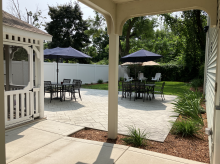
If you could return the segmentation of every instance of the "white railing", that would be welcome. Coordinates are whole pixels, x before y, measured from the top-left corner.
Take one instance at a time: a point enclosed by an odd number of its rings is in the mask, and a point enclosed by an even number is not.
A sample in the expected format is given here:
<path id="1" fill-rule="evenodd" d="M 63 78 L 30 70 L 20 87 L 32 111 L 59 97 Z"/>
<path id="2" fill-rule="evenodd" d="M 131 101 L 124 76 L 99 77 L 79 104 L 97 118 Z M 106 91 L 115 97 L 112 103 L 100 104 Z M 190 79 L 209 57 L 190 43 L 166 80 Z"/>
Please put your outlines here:
<path id="1" fill-rule="evenodd" d="M 12 126 L 25 122 L 30 121 L 39 116 L 39 93 L 40 89 L 38 88 L 34 88 L 33 92 L 31 92 L 28 90 L 21 90 L 5 91 L 5 124 L 6 128 Z"/>

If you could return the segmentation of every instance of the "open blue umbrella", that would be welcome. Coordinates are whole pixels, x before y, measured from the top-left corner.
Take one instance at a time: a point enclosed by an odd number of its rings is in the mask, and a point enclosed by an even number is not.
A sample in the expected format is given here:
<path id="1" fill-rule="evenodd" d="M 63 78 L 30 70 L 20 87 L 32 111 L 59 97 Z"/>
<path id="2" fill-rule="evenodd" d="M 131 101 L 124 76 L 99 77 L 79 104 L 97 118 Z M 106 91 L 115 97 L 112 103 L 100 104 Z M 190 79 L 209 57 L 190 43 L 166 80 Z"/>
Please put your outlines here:
<path id="1" fill-rule="evenodd" d="M 58 47 L 57 48 L 49 49 L 45 49 L 44 52 L 44 58 L 47 59 L 57 59 L 57 85 L 58 83 L 58 73 L 59 71 L 58 66 L 58 62 L 60 58 L 67 58 L 65 59 L 70 58 L 92 58 L 92 57 L 81 52 L 71 47 L 66 48 L 62 48 Z"/>
<path id="2" fill-rule="evenodd" d="M 140 50 L 131 54 L 125 56 L 120 59 L 121 62 L 132 62 L 134 63 L 139 62 L 143 62 L 152 61 L 160 58 L 163 56 L 147 51 L 143 49 L 141 50 Z"/>
<path id="3" fill-rule="evenodd" d="M 121 62 L 126 62 L 139 63 L 151 61 L 161 58 L 162 56 L 148 51 L 143 49 L 141 50 L 140 50 L 131 54 L 125 56 L 120 59 Z M 136 75 L 136 67 L 135 69 L 135 77 Z"/>

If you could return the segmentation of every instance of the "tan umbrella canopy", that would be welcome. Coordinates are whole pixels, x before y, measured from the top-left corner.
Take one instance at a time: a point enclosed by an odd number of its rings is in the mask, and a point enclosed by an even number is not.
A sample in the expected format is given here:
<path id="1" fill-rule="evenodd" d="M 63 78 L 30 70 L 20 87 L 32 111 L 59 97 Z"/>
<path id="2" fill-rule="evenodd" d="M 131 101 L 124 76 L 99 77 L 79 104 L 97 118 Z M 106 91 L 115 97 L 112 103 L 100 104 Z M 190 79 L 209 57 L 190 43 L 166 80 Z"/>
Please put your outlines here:
<path id="1" fill-rule="evenodd" d="M 153 61 L 147 61 L 149 62 L 144 62 L 143 61 L 142 66 L 148 66 L 159 65 L 161 65 Z"/>
<path id="2" fill-rule="evenodd" d="M 121 64 L 122 66 L 131 65 L 137 64 L 143 66 L 148 66 L 159 65 L 159 64 L 153 61 L 147 61 L 149 62 L 138 63 L 134 63 L 128 62 Z"/>

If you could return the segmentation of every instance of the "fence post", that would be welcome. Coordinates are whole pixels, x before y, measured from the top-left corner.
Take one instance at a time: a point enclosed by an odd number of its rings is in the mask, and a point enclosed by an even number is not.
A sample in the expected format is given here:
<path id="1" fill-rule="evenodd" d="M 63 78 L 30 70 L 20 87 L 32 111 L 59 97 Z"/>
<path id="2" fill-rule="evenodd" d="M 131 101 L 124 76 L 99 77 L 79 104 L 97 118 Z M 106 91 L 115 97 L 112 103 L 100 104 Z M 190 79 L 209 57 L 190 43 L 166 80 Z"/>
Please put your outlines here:
<path id="1" fill-rule="evenodd" d="M 96 67 L 97 69 L 96 64 L 94 64 L 94 68 L 95 66 L 94 71 L 94 83 L 96 83 L 97 82 L 96 77 L 96 71 L 97 71 Z"/>
<path id="2" fill-rule="evenodd" d="M 76 66 L 77 73 L 76 74 L 77 78 L 75 79 L 78 79 L 78 72 L 79 68 L 78 70 L 79 64 L 80 63 L 76 63 L 77 68 Z"/>

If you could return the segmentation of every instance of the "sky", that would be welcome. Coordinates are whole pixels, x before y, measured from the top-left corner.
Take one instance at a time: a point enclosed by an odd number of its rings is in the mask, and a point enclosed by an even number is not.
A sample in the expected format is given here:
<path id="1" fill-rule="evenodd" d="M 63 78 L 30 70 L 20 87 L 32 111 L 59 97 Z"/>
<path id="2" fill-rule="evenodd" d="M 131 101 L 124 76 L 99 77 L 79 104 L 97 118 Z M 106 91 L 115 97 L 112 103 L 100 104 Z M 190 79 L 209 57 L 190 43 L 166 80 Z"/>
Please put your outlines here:
<path id="1" fill-rule="evenodd" d="M 57 6 L 57 4 L 64 4 L 70 2 L 70 1 L 75 2 L 78 0 L 36 0 L 38 1 L 32 0 L 17 0 L 19 1 L 20 9 L 23 16 L 26 16 L 26 9 L 29 11 L 35 12 L 37 8 L 42 11 L 42 16 L 47 18 L 45 20 L 44 18 L 44 23 L 46 22 L 50 22 L 51 20 L 47 13 L 48 13 L 49 9 L 48 10 L 48 5 L 53 6 Z M 79 2 L 81 9 L 83 13 L 83 19 L 85 20 L 92 16 L 92 19 L 95 15 L 93 11 L 95 11 L 94 10 L 80 2 Z M 3 10 L 6 10 L 4 11 L 9 12 L 10 0 L 3 0 Z M 160 26 L 159 24 L 159 27 L 155 28 L 155 30 L 160 29 L 161 29 L 163 25 L 161 23 L 159 19 Z M 44 30 L 44 27 L 42 27 L 41 30 Z"/>
<path id="2" fill-rule="evenodd" d="M 49 22 L 50 20 L 50 18 L 47 13 L 48 13 L 49 9 L 48 10 L 48 5 L 53 6 L 57 6 L 57 4 L 64 4 L 70 2 L 71 0 L 36 0 L 38 1 L 32 0 L 18 0 L 19 1 L 20 9 L 22 13 L 22 14 L 26 16 L 26 7 L 28 11 L 30 11 L 35 12 L 37 7 L 38 7 L 38 9 L 42 11 L 42 16 L 48 18 L 44 20 L 46 21 L 44 22 Z M 94 15 L 93 9 L 92 9 L 80 2 L 79 2 L 81 9 L 83 13 L 83 18 L 84 20 L 89 18 L 90 17 L 94 17 L 95 13 Z M 7 13 L 9 11 L 10 1 L 12 0 L 3 0 L 3 11 L 4 9 Z M 72 0 L 72 3 L 73 2 L 77 1 L 76 0 Z"/>

